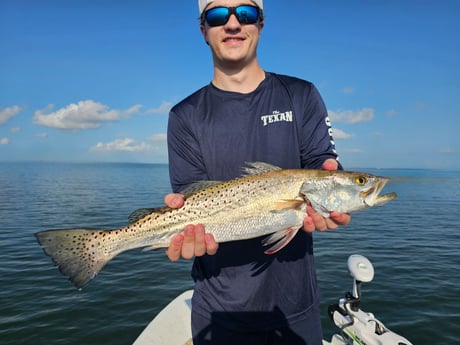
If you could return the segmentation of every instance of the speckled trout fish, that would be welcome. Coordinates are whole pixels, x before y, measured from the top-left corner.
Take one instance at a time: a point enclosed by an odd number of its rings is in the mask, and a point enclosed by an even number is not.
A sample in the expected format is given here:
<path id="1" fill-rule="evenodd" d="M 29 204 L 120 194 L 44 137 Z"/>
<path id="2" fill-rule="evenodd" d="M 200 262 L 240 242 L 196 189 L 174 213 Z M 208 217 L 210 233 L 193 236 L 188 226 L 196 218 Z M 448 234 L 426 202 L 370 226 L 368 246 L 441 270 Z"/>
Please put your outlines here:
<path id="1" fill-rule="evenodd" d="M 262 240 L 262 245 L 267 246 L 266 254 L 273 254 L 285 247 L 303 225 L 307 204 L 311 204 L 315 211 L 327 218 L 331 211 L 348 213 L 383 204 L 397 197 L 395 193 L 378 195 L 389 179 L 364 173 L 300 169 L 284 170 L 265 163 L 251 163 L 245 168 L 246 176 L 225 182 L 208 181 L 195 183 L 184 192 L 186 196 L 183 208 L 173 209 L 168 207 L 138 210 L 131 215 L 132 224 L 118 229 L 108 230 L 74 229 L 70 230 L 51 230 L 35 233 L 45 253 L 50 256 L 61 272 L 69 277 L 77 288 L 81 288 L 97 275 L 107 262 L 122 252 L 139 247 L 154 249 L 168 246 L 172 235 L 182 232 L 187 224 L 203 224 L 207 232 L 212 233 L 217 242 L 223 242 L 248 239 L 266 235 Z"/>

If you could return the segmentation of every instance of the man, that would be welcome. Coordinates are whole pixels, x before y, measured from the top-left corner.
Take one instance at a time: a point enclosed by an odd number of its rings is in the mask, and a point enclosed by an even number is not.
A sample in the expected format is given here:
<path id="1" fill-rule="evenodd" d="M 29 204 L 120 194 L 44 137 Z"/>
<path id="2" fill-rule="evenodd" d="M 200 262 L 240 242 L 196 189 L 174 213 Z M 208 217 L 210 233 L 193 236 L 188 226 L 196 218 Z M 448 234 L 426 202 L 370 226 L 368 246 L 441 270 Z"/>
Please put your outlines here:
<path id="1" fill-rule="evenodd" d="M 261 31 L 264 25 L 262 0 L 199 0 L 202 34 L 212 53 L 214 72 L 212 82 L 179 103 L 171 110 L 168 127 L 168 143 L 171 185 L 176 194 L 192 183 L 203 180 L 226 180 L 240 176 L 245 162 L 262 161 L 285 168 L 307 168 L 333 170 L 340 168 L 331 135 L 326 109 L 316 88 L 310 83 L 296 78 L 265 72 L 259 65 L 256 52 Z M 303 228 L 284 249 L 273 255 L 264 254 L 260 238 L 218 244 L 201 224 L 185 226 L 184 233 L 172 238 L 167 254 L 173 262 L 182 257 L 188 259 L 195 257 L 192 274 L 196 284 L 192 302 L 192 331 L 195 345 L 206 344 L 322 344 L 322 334 L 319 312 L 319 296 L 314 267 L 311 231 L 333 229 L 349 223 L 350 215 L 332 212 L 329 218 L 323 218 L 308 207 Z M 171 194 L 164 198 L 169 207 L 182 207 L 183 195 Z"/>

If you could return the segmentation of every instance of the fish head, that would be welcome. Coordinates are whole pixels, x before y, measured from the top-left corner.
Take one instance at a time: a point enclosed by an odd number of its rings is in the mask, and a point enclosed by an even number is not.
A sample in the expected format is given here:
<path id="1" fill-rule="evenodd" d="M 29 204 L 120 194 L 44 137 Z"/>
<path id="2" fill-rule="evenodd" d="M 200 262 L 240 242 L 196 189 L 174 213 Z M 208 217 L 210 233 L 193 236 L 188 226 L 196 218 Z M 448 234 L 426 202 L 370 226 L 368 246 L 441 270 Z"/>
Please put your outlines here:
<path id="1" fill-rule="evenodd" d="M 369 175 L 360 177 L 357 179 L 367 179 L 368 183 L 368 187 L 360 192 L 360 198 L 362 201 L 362 203 L 368 207 L 380 206 L 397 197 L 396 193 L 393 192 L 391 193 L 380 195 L 381 192 L 386 184 L 389 180 L 389 178 L 382 177 Z"/>
<path id="2" fill-rule="evenodd" d="M 389 180 L 388 178 L 365 173 L 338 171 L 320 171 L 316 177 L 304 180 L 300 192 L 303 196 L 312 206 L 314 210 L 325 217 L 329 217 L 329 213 L 333 211 L 348 213 L 364 209 L 369 207 L 380 206 L 397 197 L 396 193 L 392 193 L 380 195 L 381 191 Z"/>

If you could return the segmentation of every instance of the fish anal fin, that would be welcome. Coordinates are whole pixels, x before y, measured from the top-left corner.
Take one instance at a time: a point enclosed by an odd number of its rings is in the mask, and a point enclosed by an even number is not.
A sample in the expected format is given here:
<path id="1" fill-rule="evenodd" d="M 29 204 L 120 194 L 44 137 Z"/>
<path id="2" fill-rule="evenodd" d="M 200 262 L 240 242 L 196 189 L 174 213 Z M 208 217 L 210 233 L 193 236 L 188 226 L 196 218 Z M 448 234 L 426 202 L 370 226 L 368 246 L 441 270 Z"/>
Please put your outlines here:
<path id="1" fill-rule="evenodd" d="M 143 252 L 158 251 L 156 250 L 164 249 L 167 245 L 168 244 L 161 245 L 163 244 L 157 244 L 159 245 L 154 245 L 143 248 L 142 251 Z"/>
<path id="2" fill-rule="evenodd" d="M 294 237 L 297 233 L 300 227 L 290 227 L 283 230 L 277 232 L 268 237 L 263 240 L 263 244 L 264 246 L 276 243 L 264 252 L 266 254 L 273 254 L 277 252 L 286 246 Z"/>
<path id="3" fill-rule="evenodd" d="M 294 199 L 290 200 L 284 200 L 276 201 L 274 205 L 276 210 L 291 209 L 298 209 L 306 202 L 303 200 L 297 199 Z"/>

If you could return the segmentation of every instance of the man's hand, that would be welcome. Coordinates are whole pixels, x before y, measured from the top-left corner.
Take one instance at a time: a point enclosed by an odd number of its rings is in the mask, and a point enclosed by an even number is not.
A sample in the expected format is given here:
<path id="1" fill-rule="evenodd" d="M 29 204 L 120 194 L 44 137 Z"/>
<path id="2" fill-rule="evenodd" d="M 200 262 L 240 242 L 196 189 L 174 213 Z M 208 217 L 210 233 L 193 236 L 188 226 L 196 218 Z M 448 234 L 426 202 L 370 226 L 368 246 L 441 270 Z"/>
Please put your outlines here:
<path id="1" fill-rule="evenodd" d="M 349 214 L 336 212 L 331 212 L 329 218 L 325 218 L 319 214 L 315 212 L 311 206 L 307 206 L 307 215 L 304 220 L 304 230 L 308 232 L 312 232 L 316 230 L 323 231 L 330 229 L 336 229 L 342 225 L 346 225 L 350 222 L 351 218 Z M 338 162 L 334 159 L 327 159 L 323 164 L 322 168 L 325 170 L 333 171 L 338 169 Z"/>
<path id="2" fill-rule="evenodd" d="M 176 261 L 181 258 L 188 259 L 206 254 L 212 255 L 216 253 L 218 248 L 218 244 L 211 233 L 206 233 L 203 225 L 201 224 L 194 225 L 190 224 L 185 227 L 183 234 L 177 234 L 172 237 L 171 241 L 166 253 L 168 257 L 171 261 Z M 180 194 L 169 194 L 165 196 L 165 204 L 172 208 L 179 208 L 183 206 L 184 202 L 184 196 Z"/>

